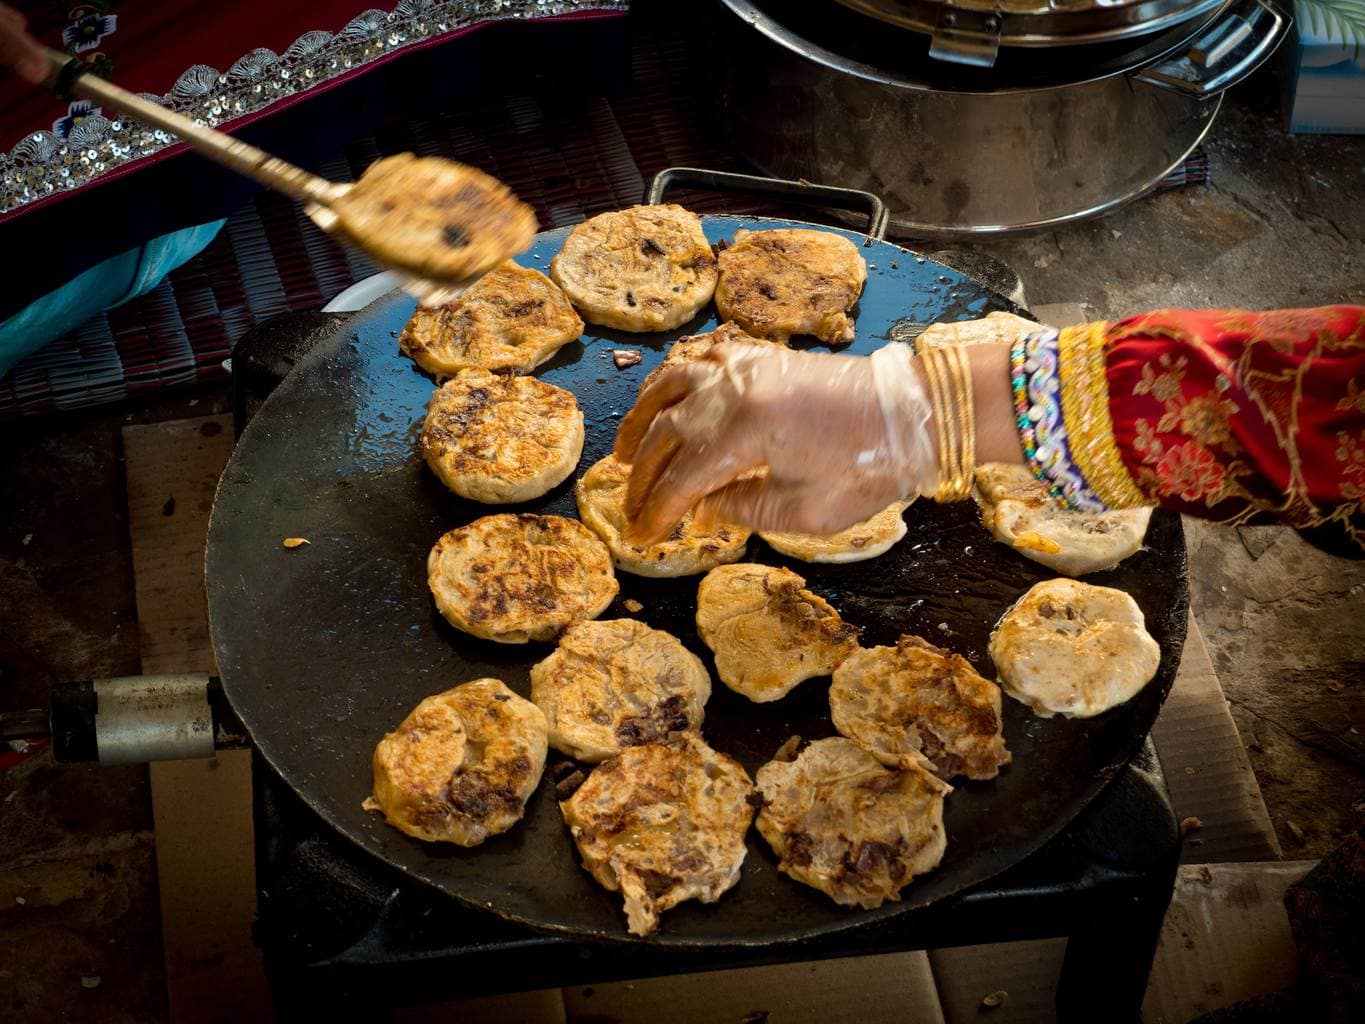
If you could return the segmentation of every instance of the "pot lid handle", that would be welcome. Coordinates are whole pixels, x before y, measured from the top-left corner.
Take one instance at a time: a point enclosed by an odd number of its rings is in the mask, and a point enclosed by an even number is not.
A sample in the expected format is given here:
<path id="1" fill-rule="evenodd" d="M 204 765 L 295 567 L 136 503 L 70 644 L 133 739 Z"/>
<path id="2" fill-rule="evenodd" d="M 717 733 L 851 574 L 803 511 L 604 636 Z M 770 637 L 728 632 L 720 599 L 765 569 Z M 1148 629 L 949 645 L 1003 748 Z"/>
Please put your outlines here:
<path id="1" fill-rule="evenodd" d="M 1138 72 L 1132 77 L 1145 83 L 1196 96 L 1207 96 L 1219 93 L 1241 82 L 1264 63 L 1274 52 L 1292 24 L 1292 19 L 1268 0 L 1246 0 L 1197 37 L 1184 54 Z"/>
<path id="2" fill-rule="evenodd" d="M 1003 21 L 997 12 L 949 8 L 945 8 L 940 13 L 930 39 L 929 56 L 940 61 L 988 68 L 993 66 L 998 54 Z"/>

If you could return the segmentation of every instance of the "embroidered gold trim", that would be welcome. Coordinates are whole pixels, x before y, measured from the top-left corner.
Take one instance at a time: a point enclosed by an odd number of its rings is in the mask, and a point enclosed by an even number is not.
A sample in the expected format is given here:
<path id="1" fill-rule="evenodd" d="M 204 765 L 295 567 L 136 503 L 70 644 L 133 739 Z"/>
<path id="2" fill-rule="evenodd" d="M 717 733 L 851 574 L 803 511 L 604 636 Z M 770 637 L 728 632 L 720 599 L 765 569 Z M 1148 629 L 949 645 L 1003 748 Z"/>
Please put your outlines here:
<path id="1" fill-rule="evenodd" d="M 167 95 L 141 93 L 142 98 L 185 114 L 204 126 L 218 127 L 243 116 L 264 110 L 282 99 L 306 91 L 410 45 L 479 23 L 554 16 L 577 11 L 626 11 L 628 0 L 398 0 L 392 12 L 372 9 L 358 15 L 339 32 L 311 31 L 303 34 L 281 54 L 259 47 L 240 57 L 225 73 L 201 64 L 185 70 Z M 137 162 L 180 142 L 178 137 L 116 113 L 89 106 L 90 111 L 71 126 L 65 138 L 45 129 L 25 135 L 7 155 L 0 149 L 0 215 L 51 194 L 76 189 L 121 166 Z"/>
<path id="2" fill-rule="evenodd" d="M 1058 359 L 1063 420 L 1068 434 L 1072 457 L 1088 485 L 1108 508 L 1128 508 L 1150 504 L 1137 487 L 1122 461 L 1114 436 L 1105 366 L 1106 321 L 1064 328 L 1059 334 Z"/>

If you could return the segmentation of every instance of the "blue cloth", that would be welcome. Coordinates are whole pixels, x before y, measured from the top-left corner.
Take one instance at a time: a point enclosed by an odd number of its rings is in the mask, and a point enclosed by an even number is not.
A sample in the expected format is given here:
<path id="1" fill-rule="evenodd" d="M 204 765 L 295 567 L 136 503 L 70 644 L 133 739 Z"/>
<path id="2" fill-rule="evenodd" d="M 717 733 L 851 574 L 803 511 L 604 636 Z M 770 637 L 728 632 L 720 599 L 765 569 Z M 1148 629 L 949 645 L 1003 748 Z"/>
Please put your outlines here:
<path id="1" fill-rule="evenodd" d="M 168 274 L 194 257 L 210 243 L 226 222 L 220 220 L 160 236 L 137 248 L 111 258 L 79 275 L 59 288 L 38 299 L 0 324 L 0 376 L 4 375 L 22 358 L 42 348 L 92 317 L 129 301 L 155 288 Z"/>

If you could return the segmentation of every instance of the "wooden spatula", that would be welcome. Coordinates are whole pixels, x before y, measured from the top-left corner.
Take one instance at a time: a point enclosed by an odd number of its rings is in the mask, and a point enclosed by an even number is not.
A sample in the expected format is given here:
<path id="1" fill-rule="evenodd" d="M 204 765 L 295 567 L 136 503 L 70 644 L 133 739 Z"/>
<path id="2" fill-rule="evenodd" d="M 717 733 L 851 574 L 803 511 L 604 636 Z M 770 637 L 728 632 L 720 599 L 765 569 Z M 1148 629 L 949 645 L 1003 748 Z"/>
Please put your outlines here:
<path id="1" fill-rule="evenodd" d="M 310 218 L 325 230 L 349 241 L 401 275 L 404 288 L 426 305 L 443 305 L 488 271 L 530 245 L 536 231 L 535 213 L 497 180 L 472 167 L 441 158 L 402 154 L 377 161 L 353 184 L 330 182 L 250 145 L 85 72 L 83 63 L 55 50 L 45 50 L 53 70 L 47 84 L 64 97 L 74 96 L 94 101 L 174 134 L 202 155 L 301 202 Z"/>

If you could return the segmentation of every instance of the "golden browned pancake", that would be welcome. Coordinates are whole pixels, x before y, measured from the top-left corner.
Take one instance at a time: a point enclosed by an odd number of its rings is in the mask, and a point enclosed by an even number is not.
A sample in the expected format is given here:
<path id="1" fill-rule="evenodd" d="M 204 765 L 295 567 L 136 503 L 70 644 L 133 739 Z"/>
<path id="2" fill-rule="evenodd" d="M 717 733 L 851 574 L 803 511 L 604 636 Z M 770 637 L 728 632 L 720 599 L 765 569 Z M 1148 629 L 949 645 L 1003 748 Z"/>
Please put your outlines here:
<path id="1" fill-rule="evenodd" d="M 662 363 L 644 378 L 640 386 L 641 393 L 647 388 L 666 370 L 674 366 L 700 359 L 716 345 L 726 342 L 738 342 L 762 346 L 779 344 L 768 340 L 751 336 L 735 324 L 727 322 L 708 332 L 695 335 L 681 337 L 671 345 Z"/>
<path id="2" fill-rule="evenodd" d="M 486 275 L 452 302 L 438 307 L 418 307 L 400 334 L 398 347 L 424 370 L 440 378 L 452 376 L 464 369 L 477 368 L 527 373 L 553 356 L 562 346 L 578 338 L 583 333 L 583 323 L 560 288 L 541 272 L 508 261 Z"/>
<path id="3" fill-rule="evenodd" d="M 870 559 L 883 554 L 905 536 L 907 529 L 902 514 L 911 502 L 897 501 L 870 518 L 827 537 L 795 533 L 759 533 L 760 537 L 776 551 L 786 556 L 813 563 L 845 563 Z"/>
<path id="4" fill-rule="evenodd" d="M 984 524 L 994 537 L 1029 558 L 1065 575 L 1078 576 L 1111 568 L 1141 549 L 1152 511 L 1148 508 L 1122 509 L 1091 513 L 1065 507 L 1050 495 L 1047 487 L 1022 465 L 986 464 L 977 468 L 975 494 Z"/>
<path id="5" fill-rule="evenodd" d="M 842 621 L 834 607 L 805 588 L 805 579 L 787 569 L 748 563 L 714 568 L 699 586 L 696 619 L 699 636 L 714 653 L 717 673 L 724 685 L 758 703 L 780 699 L 804 680 L 828 674 L 857 648 L 857 628 Z"/>
<path id="6" fill-rule="evenodd" d="M 916 338 L 914 342 L 917 352 L 925 347 L 990 343 L 1013 344 L 1020 336 L 1040 328 L 1040 324 L 1006 312 L 994 311 L 979 319 L 949 323 L 937 323 L 930 326 Z"/>
<path id="7" fill-rule="evenodd" d="M 552 276 L 587 321 L 628 331 L 641 332 L 669 330 L 690 321 L 711 298 L 716 285 L 716 262 L 697 216 L 675 204 L 638 207 L 599 215 L 575 227 L 550 265 Z"/>
<path id="8" fill-rule="evenodd" d="M 1154 677 L 1160 662 L 1160 648 L 1145 628 L 1144 615 L 1132 597 L 1122 591 L 1059 578 L 1035 584 L 1001 619 L 991 637 L 989 651 L 1005 691 L 1045 718 L 1057 713 L 1070 717 L 1092 717 L 1131 699 Z"/>
<path id="9" fill-rule="evenodd" d="M 715 293 L 716 307 L 721 318 L 733 321 L 750 334 L 785 343 L 792 335 L 811 335 L 831 345 L 842 345 L 854 340 L 854 323 L 847 314 L 856 304 L 866 279 L 866 264 L 854 243 L 834 232 L 805 229 L 778 229 L 753 232 L 737 231 L 733 243 L 719 255 L 720 274 Z"/>
<path id="10" fill-rule="evenodd" d="M 895 646 L 858 650 L 835 670 L 830 691 L 831 717 L 836 729 L 891 768 L 922 764 L 946 780 L 961 774 L 973 779 L 993 778 L 1012 759 L 1002 736 L 1001 689 L 978 674 L 964 658 L 928 643 L 918 637 L 904 635 Z"/>
<path id="11" fill-rule="evenodd" d="M 465 370 L 433 392 L 418 446 L 430 468 L 457 495 L 485 503 L 523 502 L 542 495 L 570 475 L 578 463 L 584 440 L 584 418 L 572 393 L 533 378 L 495 375 L 483 370 Z"/>
<path id="12" fill-rule="evenodd" d="M 336 229 L 355 240 L 384 263 L 441 281 L 462 281 L 483 274 L 530 245 L 536 232 L 535 211 L 517 199 L 505 185 L 479 170 L 447 159 L 404 153 L 385 158 L 370 166 L 356 183 L 330 205 L 337 218 Z"/>
<path id="13" fill-rule="evenodd" d="M 743 555 L 751 532 L 736 526 L 721 523 L 706 532 L 697 528 L 689 512 L 666 540 L 654 545 L 639 546 L 629 543 L 624 536 L 627 526 L 625 502 L 630 470 L 610 454 L 590 468 L 575 485 L 580 518 L 608 545 L 617 568 L 638 575 L 650 577 L 676 577 L 704 572 L 718 565 L 736 560 Z"/>
<path id="14" fill-rule="evenodd" d="M 579 522 L 556 516 L 500 514 L 484 517 L 442 535 L 428 557 L 428 582 L 439 611 L 454 627 L 478 637 L 504 643 L 552 640 L 571 623 L 596 618 L 619 592 L 607 548 Z"/>
<path id="15" fill-rule="evenodd" d="M 365 809 L 381 811 L 390 825 L 415 838 L 473 846 L 514 826 L 522 816 L 526 801 L 539 783 L 547 753 L 547 725 L 538 707 L 512 692 L 499 680 L 484 677 L 425 699 L 399 725 L 379 742 L 373 756 L 373 796 L 365 801 Z"/>
<path id="16" fill-rule="evenodd" d="M 751 780 L 736 761 L 711 749 L 694 733 L 682 733 L 673 742 L 630 747 L 598 765 L 574 794 L 559 805 L 586 870 L 607 890 L 623 892 L 629 932 L 645 936 L 656 930 L 661 913 L 690 898 L 712 903 L 737 882 L 746 850 L 744 838 L 753 817 Z"/>
<path id="17" fill-rule="evenodd" d="M 547 717 L 552 747 L 581 761 L 597 762 L 616 754 L 626 747 L 668 740 L 680 732 L 700 729 L 711 690 L 710 678 L 702 662 L 671 635 L 630 619 L 579 622 L 566 630 L 554 652 L 531 669 L 532 699 Z"/>
<path id="18" fill-rule="evenodd" d="M 839 736 L 810 743 L 793 762 L 773 760 L 758 770 L 756 780 L 763 803 L 756 820 L 757 829 L 779 858 L 780 871 L 827 894 L 838 904 L 873 909 L 887 900 L 898 900 L 900 891 L 916 876 L 932 870 L 941 860 L 947 844 L 943 821 L 944 797 L 951 788 L 918 765 L 891 771 L 858 746 Z"/>

